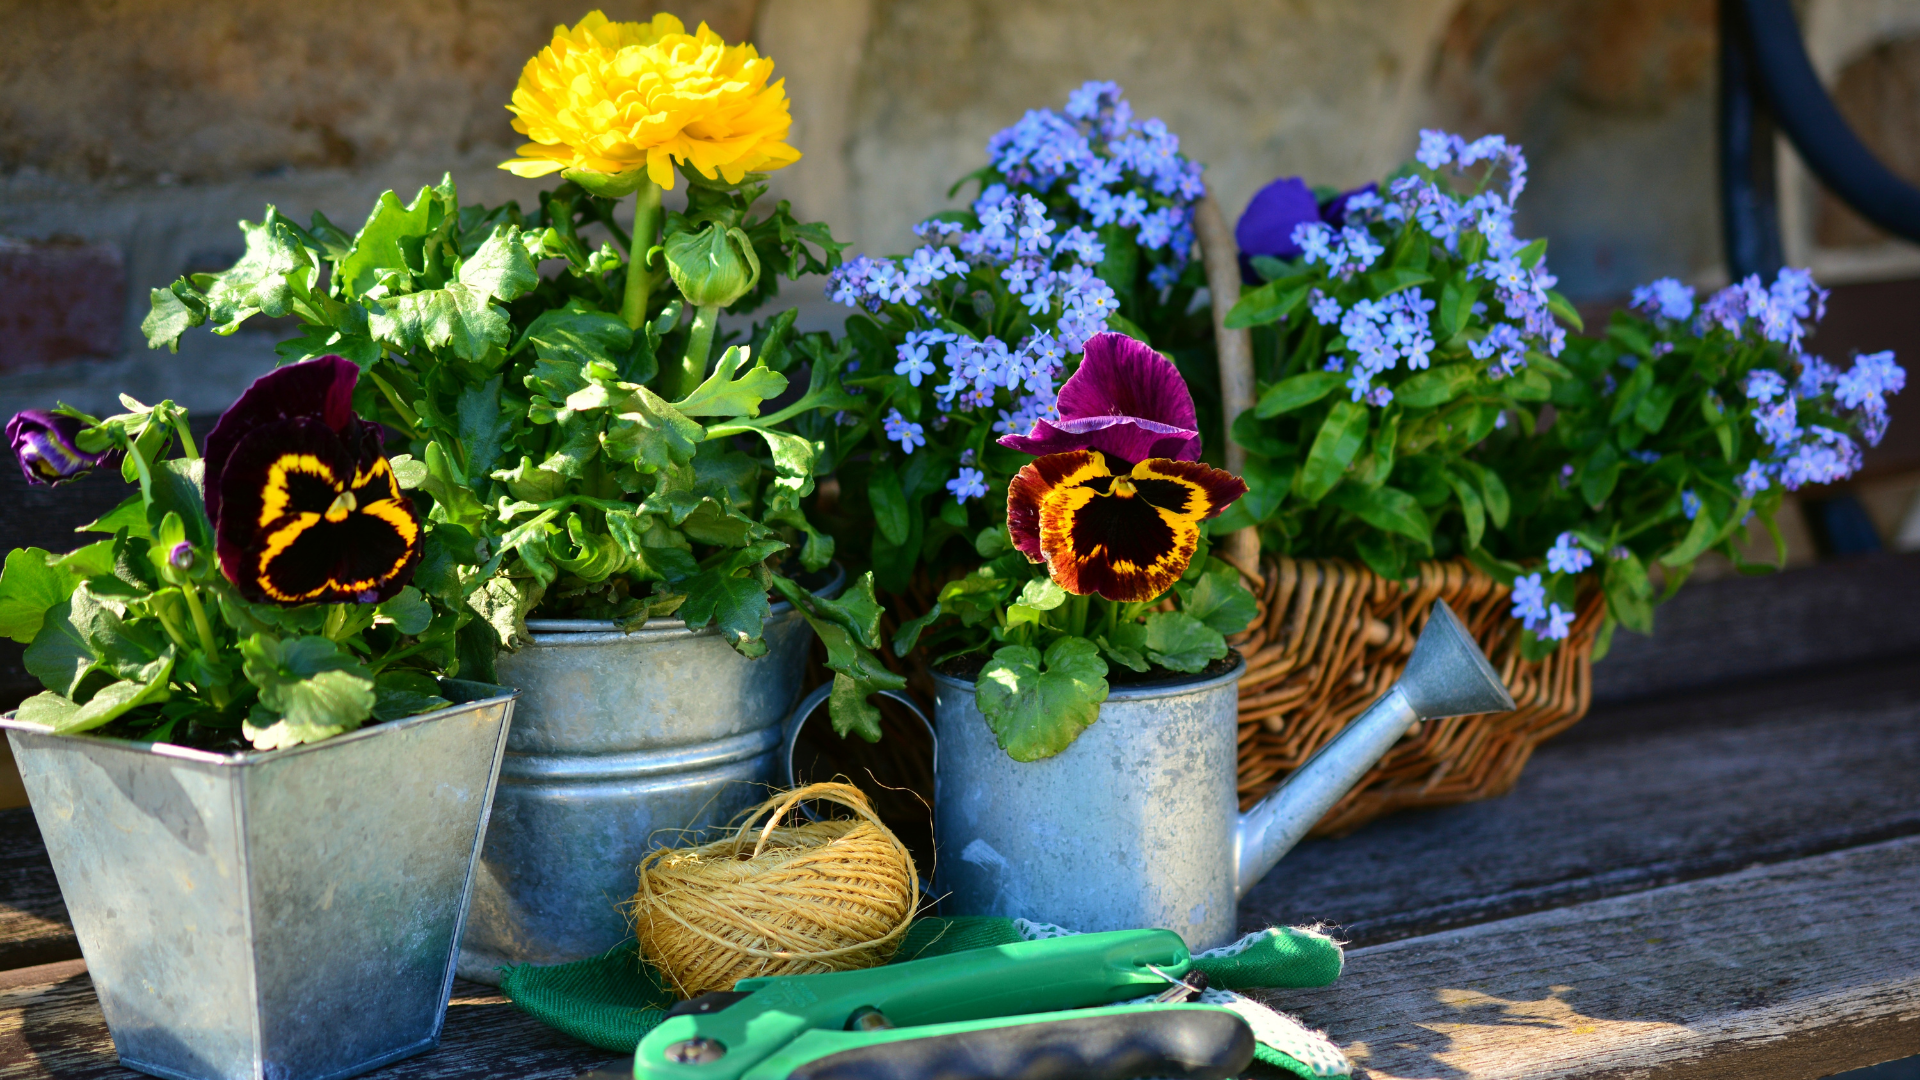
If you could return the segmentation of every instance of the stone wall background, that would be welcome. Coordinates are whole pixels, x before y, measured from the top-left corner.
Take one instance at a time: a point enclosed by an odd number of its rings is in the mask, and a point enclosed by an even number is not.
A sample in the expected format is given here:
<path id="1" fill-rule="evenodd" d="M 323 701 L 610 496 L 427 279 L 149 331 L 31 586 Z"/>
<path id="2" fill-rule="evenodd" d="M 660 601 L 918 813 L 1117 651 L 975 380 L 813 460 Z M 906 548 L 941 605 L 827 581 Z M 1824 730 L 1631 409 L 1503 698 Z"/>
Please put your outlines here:
<path id="1" fill-rule="evenodd" d="M 1714 0 L 1189 0 L 1179 6 L 1136 0 L 675 0 L 665 8 L 761 45 L 787 80 L 803 161 L 777 175 L 777 192 L 863 250 L 896 251 L 910 243 L 909 225 L 947 203 L 947 186 L 980 163 L 985 138 L 1031 107 L 1055 105 L 1087 78 L 1120 81 L 1140 114 L 1161 116 L 1180 135 L 1230 216 L 1273 176 L 1301 174 L 1318 183 L 1352 185 L 1380 175 L 1411 153 L 1419 126 L 1443 125 L 1471 136 L 1497 130 L 1526 145 L 1533 168 L 1521 215 L 1522 232 L 1552 237 L 1550 260 L 1570 296 L 1599 303 L 1664 273 L 1711 285 L 1721 280 L 1713 155 Z M 22 349 L 0 340 L 0 411 L 61 398 L 106 409 L 115 390 L 217 410 L 271 361 L 272 326 L 222 339 L 197 329 L 176 356 L 148 353 L 137 329 L 148 291 L 186 272 L 222 267 L 240 252 L 236 219 L 256 220 L 267 202 L 302 220 L 314 209 L 355 226 L 382 189 L 410 192 L 450 171 L 470 199 L 530 198 L 540 187 L 493 168 L 516 144 L 504 106 L 523 60 L 589 7 L 578 0 L 342 0 L 302 6 L 247 0 L 0 0 L 0 238 L 94 243 L 108 272 L 78 274 L 68 285 L 97 310 L 121 315 L 63 363 L 31 368 Z M 1801 13 L 1811 52 L 1855 127 L 1895 167 L 1920 180 L 1920 0 L 1805 0 Z M 1785 152 L 1789 254 L 1827 277 L 1910 276 L 1920 271 L 1920 249 L 1888 241 L 1822 196 Z M 799 296 L 814 326 L 838 320 L 809 284 Z M 610 18 L 645 18 L 656 4 L 608 0 Z"/>

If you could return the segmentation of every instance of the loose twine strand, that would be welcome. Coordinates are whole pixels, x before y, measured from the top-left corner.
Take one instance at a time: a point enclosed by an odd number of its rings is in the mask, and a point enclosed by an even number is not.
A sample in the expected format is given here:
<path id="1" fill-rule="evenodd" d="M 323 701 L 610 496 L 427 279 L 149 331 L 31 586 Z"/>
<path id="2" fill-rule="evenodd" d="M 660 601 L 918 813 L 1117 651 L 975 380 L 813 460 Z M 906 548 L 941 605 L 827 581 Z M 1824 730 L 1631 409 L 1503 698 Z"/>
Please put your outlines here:
<path id="1" fill-rule="evenodd" d="M 882 964 L 892 955 L 919 905 L 918 875 L 911 854 L 874 813 L 864 793 L 850 784 L 825 781 L 778 794 L 745 813 L 733 835 L 693 848 L 655 850 L 638 865 L 639 889 L 627 908 L 643 956 L 657 967 L 683 998 L 730 988 L 740 978 L 849 970 Z M 859 817 L 781 826 L 781 818 L 809 798 L 840 803 Z M 764 813 L 768 816 L 755 837 L 752 826 Z"/>

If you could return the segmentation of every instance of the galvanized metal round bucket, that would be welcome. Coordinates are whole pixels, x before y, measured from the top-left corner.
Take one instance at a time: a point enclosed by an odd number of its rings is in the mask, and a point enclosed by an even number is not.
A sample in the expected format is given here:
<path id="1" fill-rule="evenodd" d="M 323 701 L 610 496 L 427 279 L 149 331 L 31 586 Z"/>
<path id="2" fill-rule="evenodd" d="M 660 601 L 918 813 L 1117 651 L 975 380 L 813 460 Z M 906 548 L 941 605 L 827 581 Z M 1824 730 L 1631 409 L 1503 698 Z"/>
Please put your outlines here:
<path id="1" fill-rule="evenodd" d="M 610 621 L 528 620 L 534 644 L 497 659 L 498 680 L 520 691 L 460 952 L 461 977 L 497 985 L 501 964 L 553 964 L 601 955 L 630 936 L 621 907 L 636 890 L 635 866 L 655 847 L 684 845 L 764 798 L 773 778 L 782 722 L 799 692 L 811 632 L 798 612 L 780 602 L 765 624 L 766 655 L 750 661 L 731 649 L 716 627 L 690 632 L 679 619 L 654 619 L 626 634 Z M 842 588 L 846 576 L 836 565 L 833 578 L 816 594 L 831 597 Z"/>
<path id="2" fill-rule="evenodd" d="M 1114 687 L 1094 722 L 1060 755 L 1034 762 L 1015 761 L 1001 748 L 975 703 L 975 684 L 935 673 L 937 750 L 935 797 L 936 879 L 944 914 L 1019 917 L 1087 932 L 1152 927 L 1175 930 L 1197 951 L 1226 943 L 1236 931 L 1236 834 L 1239 818 L 1235 789 L 1237 684 L 1246 669 L 1242 660 L 1220 676 Z"/>

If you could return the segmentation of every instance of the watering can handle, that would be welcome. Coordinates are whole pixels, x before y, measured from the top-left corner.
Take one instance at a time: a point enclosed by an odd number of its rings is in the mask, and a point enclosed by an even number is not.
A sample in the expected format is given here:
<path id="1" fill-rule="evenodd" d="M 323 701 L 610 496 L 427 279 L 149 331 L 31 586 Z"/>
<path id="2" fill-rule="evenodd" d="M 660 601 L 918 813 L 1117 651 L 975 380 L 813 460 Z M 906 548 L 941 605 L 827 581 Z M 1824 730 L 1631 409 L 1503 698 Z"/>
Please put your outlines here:
<path id="1" fill-rule="evenodd" d="M 797 786 L 794 757 L 800 732 L 809 718 L 830 696 L 833 683 L 829 681 L 816 688 L 804 697 L 784 722 L 781 750 L 781 764 L 784 786 L 789 789 Z M 881 690 L 878 694 L 905 707 L 925 726 L 932 748 L 931 770 L 937 778 L 938 739 L 933 722 L 911 695 L 896 690 Z"/>
<path id="2" fill-rule="evenodd" d="M 1436 600 L 1401 678 L 1381 697 L 1321 747 L 1258 804 L 1240 816 L 1235 841 L 1236 896 L 1241 899 L 1334 806 L 1354 788 L 1399 739 L 1424 720 L 1514 710 L 1515 702 L 1472 634 L 1443 600 Z"/>

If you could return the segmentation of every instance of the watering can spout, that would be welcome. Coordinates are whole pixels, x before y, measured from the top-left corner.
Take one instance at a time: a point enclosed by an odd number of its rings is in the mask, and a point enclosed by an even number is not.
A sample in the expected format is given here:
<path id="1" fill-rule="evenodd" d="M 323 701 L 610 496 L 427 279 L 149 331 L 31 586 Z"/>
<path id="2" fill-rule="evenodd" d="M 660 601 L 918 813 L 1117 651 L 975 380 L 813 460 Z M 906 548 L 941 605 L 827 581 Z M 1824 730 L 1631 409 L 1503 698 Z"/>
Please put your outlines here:
<path id="1" fill-rule="evenodd" d="M 1473 638 L 1444 601 L 1436 600 L 1401 679 L 1383 696 L 1319 750 L 1262 801 L 1240 817 L 1236 839 L 1236 896 L 1241 899 L 1400 739 L 1422 720 L 1514 710 L 1514 701 Z"/>

